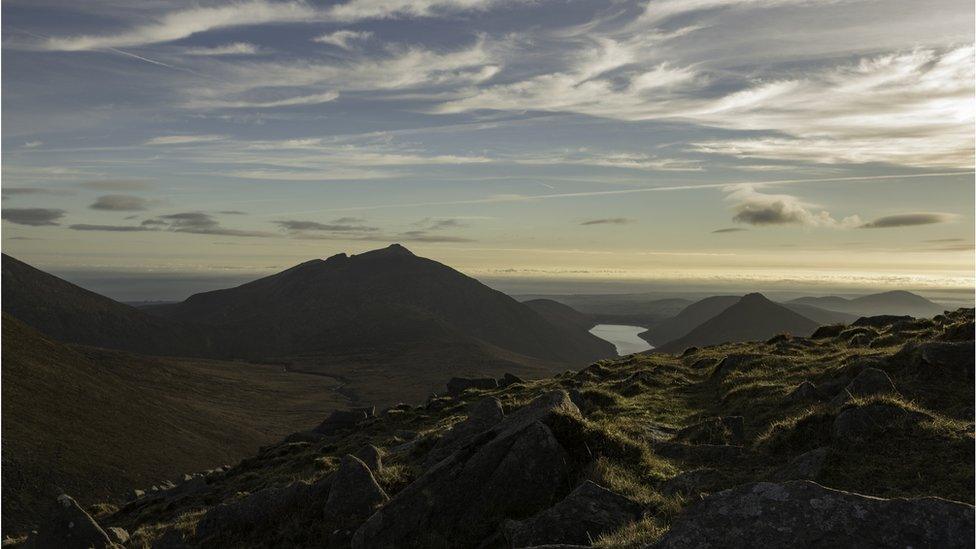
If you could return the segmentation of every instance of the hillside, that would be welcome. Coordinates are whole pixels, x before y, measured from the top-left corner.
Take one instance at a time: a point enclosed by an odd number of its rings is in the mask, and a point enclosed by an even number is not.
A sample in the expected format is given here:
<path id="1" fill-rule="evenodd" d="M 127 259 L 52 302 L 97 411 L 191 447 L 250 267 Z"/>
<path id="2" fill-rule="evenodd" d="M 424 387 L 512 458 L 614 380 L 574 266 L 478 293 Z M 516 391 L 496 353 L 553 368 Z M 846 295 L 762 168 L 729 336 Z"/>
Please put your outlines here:
<path id="1" fill-rule="evenodd" d="M 740 296 L 712 296 L 691 304 L 681 310 L 678 314 L 651 327 L 640 336 L 653 345 L 659 346 L 685 335 L 698 326 L 719 314 L 726 309 L 739 301 Z"/>
<path id="2" fill-rule="evenodd" d="M 578 327 L 550 324 L 540 314 L 500 292 L 435 261 L 416 256 L 402 246 L 397 245 L 352 256 L 341 254 L 322 260 L 312 260 L 276 274 L 233 288 L 197 294 L 178 304 L 153 307 L 150 312 L 175 321 L 206 325 L 221 332 L 220 348 L 225 355 L 248 357 L 289 356 L 304 354 L 343 355 L 392 349 L 408 349 L 412 352 L 440 349 L 442 345 L 479 345 L 543 361 L 577 364 L 613 355 L 612 346 Z"/>
<path id="3" fill-rule="evenodd" d="M 789 333 L 802 336 L 811 334 L 819 324 L 767 299 L 759 293 L 753 293 L 742 297 L 737 302 L 681 337 L 655 348 L 656 352 L 680 352 L 689 347 L 711 345 L 735 341 L 751 341 L 764 340 L 778 333 Z"/>
<path id="4" fill-rule="evenodd" d="M 54 342 L 5 313 L 2 322 L 2 469 L 3 533 L 23 530 L 42 514 L 50 498 L 62 491 L 74 493 L 83 504 L 122 499 L 136 487 L 148 487 L 168 479 L 180 479 L 184 473 L 232 463 L 293 430 L 293 425 L 311 422 L 333 408 L 348 406 L 348 401 L 334 390 L 338 383 L 325 377 L 283 373 L 280 366 L 193 360 L 160 359 Z"/>
<path id="5" fill-rule="evenodd" d="M 855 321 L 861 315 L 856 315 L 827 309 L 803 303 L 788 302 L 779 304 L 784 307 L 821 325 L 842 324 L 849 324 Z"/>
<path id="6" fill-rule="evenodd" d="M 132 535 L 127 547 L 434 547 L 461 546 L 520 547 L 555 544 L 666 548 L 766 546 L 969 547 L 973 538 L 973 309 L 962 310 L 932 320 L 900 321 L 874 319 L 871 326 L 821 328 L 812 338 L 778 337 L 768 342 L 735 343 L 701 349 L 684 357 L 662 354 L 628 356 L 550 378 L 489 389 L 470 389 L 417 406 L 399 405 L 370 418 L 350 414 L 332 417 L 317 429 L 267 447 L 226 471 L 209 473 L 127 502 L 116 511 L 90 507 L 94 520 L 65 500 L 39 532 L 54 541 L 69 516 L 75 524 L 123 527 Z"/>
<path id="7" fill-rule="evenodd" d="M 553 324 L 571 327 L 578 329 L 589 330 L 595 323 L 591 316 L 580 312 L 567 305 L 548 299 L 535 299 L 521 302 L 526 306 L 535 311 L 548 321 Z"/>
<path id="8" fill-rule="evenodd" d="M 848 299 L 836 296 L 814 297 L 806 297 L 793 300 L 792 303 L 811 305 L 824 309 L 846 313 L 858 316 L 893 315 L 905 315 L 919 317 L 931 317 L 943 312 L 944 307 L 916 294 L 906 291 L 890 291 L 881 293 L 867 295 L 852 299 Z"/>
<path id="9" fill-rule="evenodd" d="M 24 322 L 48 336 L 61 341 L 156 355 L 183 356 L 212 356 L 211 341 L 206 332 L 198 327 L 190 328 L 168 320 L 155 317 L 143 311 L 89 291 L 35 268 L 3 253 L 2 258 L 2 304 L 3 312 Z"/>

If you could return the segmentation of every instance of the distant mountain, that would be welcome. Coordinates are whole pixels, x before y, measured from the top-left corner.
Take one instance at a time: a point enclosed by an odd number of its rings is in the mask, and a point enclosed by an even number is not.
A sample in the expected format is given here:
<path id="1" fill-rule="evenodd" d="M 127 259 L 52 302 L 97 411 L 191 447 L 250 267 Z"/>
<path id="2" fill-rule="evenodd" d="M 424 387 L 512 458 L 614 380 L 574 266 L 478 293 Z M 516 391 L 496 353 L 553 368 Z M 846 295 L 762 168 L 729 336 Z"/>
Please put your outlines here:
<path id="1" fill-rule="evenodd" d="M 809 336 L 820 324 L 769 300 L 759 293 L 753 293 L 745 296 L 716 316 L 701 324 L 685 335 L 656 348 L 660 352 L 680 352 L 689 347 L 712 345 L 728 342 L 764 340 L 776 334 L 786 332 L 801 336 Z"/>
<path id="2" fill-rule="evenodd" d="M 659 320 L 671 317 L 693 302 L 683 298 L 665 298 L 655 297 L 644 294 L 589 294 L 543 295 L 521 295 L 516 297 L 521 301 L 540 299 L 547 299 L 565 304 L 585 314 L 642 317 Z"/>
<path id="3" fill-rule="evenodd" d="M 590 330 L 596 323 L 591 316 L 580 312 L 569 306 L 550 299 L 533 299 L 522 303 L 538 313 L 551 323 L 558 325 L 569 326 L 578 329 Z"/>
<path id="4" fill-rule="evenodd" d="M 76 495 L 85 505 L 108 501 L 125 501 L 133 488 L 146 488 L 168 479 L 179 481 L 183 474 L 232 463 L 295 430 L 295 424 L 316 423 L 330 410 L 347 406 L 347 400 L 335 390 L 338 384 L 327 377 L 283 373 L 280 366 L 184 359 L 155 358 L 90 347 L 75 346 L 54 341 L 5 313 L 2 320 L 2 520 L 4 533 L 28 530 L 45 516 L 52 497 L 66 491 Z"/>
<path id="5" fill-rule="evenodd" d="M 396 243 L 389 247 L 351 256 L 340 254 L 324 260 L 313 260 L 239 287 L 197 294 L 178 304 L 154 306 L 146 311 L 180 322 L 191 322 L 212 327 L 221 333 L 221 347 L 234 356 L 249 357 L 285 356 L 310 353 L 347 354 L 401 348 L 439 350 L 442 346 L 474 343 L 544 361 L 578 364 L 614 355 L 613 346 L 579 327 L 552 324 L 531 308 L 440 263 L 416 256 Z"/>
<path id="6" fill-rule="evenodd" d="M 740 300 L 740 296 L 713 296 L 698 301 L 687 306 L 676 315 L 653 326 L 639 336 L 653 345 L 659 346 L 688 334 L 691 330 L 717 315 Z"/>
<path id="7" fill-rule="evenodd" d="M 841 324 L 849 324 L 857 319 L 859 315 L 830 310 L 808 304 L 791 302 L 781 303 L 781 305 L 801 315 L 822 325 Z"/>
<path id="8" fill-rule="evenodd" d="M 891 315 L 908 315 L 916 317 L 931 317 L 943 312 L 945 307 L 916 294 L 906 291 L 890 291 L 849 299 L 837 296 L 815 297 L 805 297 L 794 300 L 790 302 L 815 306 L 823 309 L 842 312 L 858 316 Z"/>
<path id="9" fill-rule="evenodd" d="M 212 343 L 205 330 L 189 327 L 151 315 L 143 311 L 84 289 L 33 267 L 3 253 L 2 258 L 2 310 L 47 335 L 60 341 L 159 355 L 188 355 L 205 356 L 213 354 Z"/>

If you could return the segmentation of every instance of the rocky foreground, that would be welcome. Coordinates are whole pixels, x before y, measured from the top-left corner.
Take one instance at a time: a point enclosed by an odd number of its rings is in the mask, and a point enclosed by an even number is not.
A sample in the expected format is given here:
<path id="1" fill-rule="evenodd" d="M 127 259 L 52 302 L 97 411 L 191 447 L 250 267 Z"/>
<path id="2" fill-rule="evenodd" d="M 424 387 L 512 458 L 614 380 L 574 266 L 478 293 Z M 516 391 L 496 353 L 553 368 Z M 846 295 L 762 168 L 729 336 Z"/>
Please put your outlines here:
<path id="1" fill-rule="evenodd" d="M 527 547 L 543 545 L 621 547 L 972 547 L 974 536 L 974 376 L 973 309 L 963 309 L 928 320 L 903 317 L 864 317 L 850 326 L 822 327 L 808 339 L 779 335 L 763 343 L 739 343 L 686 351 L 681 355 L 630 356 L 543 380 L 453 380 L 448 393 L 419 406 L 399 405 L 377 413 L 371 408 L 336 412 L 313 430 L 297 433 L 237 464 L 136 491 L 128 503 L 83 509 L 68 495 L 57 498 L 36 532 L 9 544 L 33 547 Z"/>

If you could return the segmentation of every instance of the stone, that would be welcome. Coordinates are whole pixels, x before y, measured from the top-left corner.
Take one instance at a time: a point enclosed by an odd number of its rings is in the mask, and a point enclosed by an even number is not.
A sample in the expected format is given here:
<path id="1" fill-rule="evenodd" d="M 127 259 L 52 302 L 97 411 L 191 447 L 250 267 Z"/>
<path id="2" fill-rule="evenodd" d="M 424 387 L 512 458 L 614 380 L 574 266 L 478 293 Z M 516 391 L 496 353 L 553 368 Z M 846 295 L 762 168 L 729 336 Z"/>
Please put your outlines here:
<path id="1" fill-rule="evenodd" d="M 825 397 L 818 389 L 816 385 L 809 381 L 804 381 L 795 388 L 787 395 L 786 400 L 792 403 L 806 403 L 825 400 Z"/>
<path id="2" fill-rule="evenodd" d="M 799 480 L 817 480 L 822 473 L 829 451 L 828 447 L 822 447 L 799 455 L 786 464 L 775 471 L 770 475 L 771 479 L 776 481 Z"/>
<path id="3" fill-rule="evenodd" d="M 353 455 L 359 459 L 374 473 L 378 473 L 382 468 L 382 452 L 376 446 L 370 445 L 366 445 Z"/>
<path id="4" fill-rule="evenodd" d="M 890 359 L 897 364 L 902 364 L 907 372 L 920 379 L 946 378 L 972 382 L 974 378 L 974 351 L 976 347 L 973 340 L 952 342 L 938 342 L 932 341 L 919 344 L 908 343 Z"/>
<path id="5" fill-rule="evenodd" d="M 108 533 L 72 498 L 66 494 L 58 496 L 45 519 L 39 526 L 37 532 L 32 532 L 25 542 L 25 547 L 33 549 L 98 549 L 119 547 Z"/>
<path id="6" fill-rule="evenodd" d="M 447 384 L 447 389 L 449 394 L 455 396 L 459 395 L 466 390 L 471 389 L 489 390 L 498 388 L 498 382 L 492 378 L 465 378 L 453 377 Z"/>
<path id="7" fill-rule="evenodd" d="M 825 339 L 839 336 L 848 326 L 841 324 L 837 324 L 835 325 L 828 325 L 817 328 L 810 337 L 810 339 Z"/>
<path id="8" fill-rule="evenodd" d="M 744 418 L 740 416 L 726 416 L 709 418 L 696 424 L 683 428 L 676 433 L 675 440 L 696 444 L 722 444 L 741 445 L 745 442 L 744 429 Z"/>
<path id="9" fill-rule="evenodd" d="M 256 529 L 271 528 L 277 523 L 313 508 L 321 508 L 327 498 L 332 479 L 330 478 L 314 483 L 299 481 L 283 486 L 273 486 L 253 493 L 231 503 L 221 503 L 210 509 L 200 520 L 196 529 L 196 537 L 198 541 L 208 541 L 212 543 L 222 535 L 237 536 Z"/>
<path id="10" fill-rule="evenodd" d="M 326 516 L 336 518 L 364 518 L 368 516 L 379 506 L 389 501 L 389 497 L 376 481 L 372 473 L 363 461 L 354 456 L 348 454 L 343 457 L 339 468 L 334 475 L 332 479 L 330 492 L 325 504 Z"/>
<path id="11" fill-rule="evenodd" d="M 728 477 L 720 471 L 712 468 L 701 468 L 683 472 L 664 482 L 661 486 L 661 492 L 667 496 L 673 496 L 679 494 L 687 496 L 714 491 L 728 482 Z"/>
<path id="12" fill-rule="evenodd" d="M 855 406 L 842 410 L 835 419 L 833 427 L 833 436 L 836 441 L 851 442 L 883 436 L 885 430 L 893 426 L 910 422 L 917 422 L 929 418 L 924 414 L 903 408 L 897 405 L 881 402 L 876 402 L 863 406 Z"/>
<path id="13" fill-rule="evenodd" d="M 516 384 L 520 383 L 524 383 L 523 379 L 510 373 L 505 373 L 502 379 L 498 383 L 499 387 L 507 387 Z"/>
<path id="14" fill-rule="evenodd" d="M 726 376 L 730 372 L 738 370 L 753 363 L 754 362 L 763 358 L 763 355 L 748 353 L 735 353 L 724 357 L 712 373 L 712 377 L 719 378 Z"/>
<path id="15" fill-rule="evenodd" d="M 586 544 L 597 538 L 604 533 L 615 530 L 640 518 L 642 510 L 639 504 L 623 496 L 589 481 L 585 481 L 560 502 L 528 519 L 520 521 L 507 520 L 502 529 L 504 535 L 511 547 L 524 547 L 553 543 Z"/>
<path id="16" fill-rule="evenodd" d="M 116 544 L 123 545 L 129 541 L 130 537 L 129 533 L 123 528 L 119 527 L 110 527 L 105 529 L 111 538 Z"/>
<path id="17" fill-rule="evenodd" d="M 951 548 L 973 547 L 974 513 L 971 505 L 931 497 L 907 499 L 883 499 L 830 489 L 809 481 L 792 481 L 784 483 L 752 483 L 710 495 L 688 507 L 674 522 L 670 530 L 653 548 L 672 549 L 692 547 L 707 549 L 754 547 L 848 547 L 871 548 L 894 547 L 928 547 Z"/>
<path id="18" fill-rule="evenodd" d="M 319 425 L 312 431 L 326 435 L 330 435 L 339 431 L 353 428 L 368 419 L 367 413 L 362 409 L 356 410 L 335 410 Z"/>
<path id="19" fill-rule="evenodd" d="M 854 398 L 865 398 L 878 395 L 899 395 L 897 389 L 886 372 L 876 368 L 866 367 L 835 397 L 830 402 L 830 406 L 839 408 Z"/>
<path id="20" fill-rule="evenodd" d="M 362 524 L 352 537 L 352 547 L 376 549 L 410 546 L 477 546 L 496 532 L 502 521 L 508 518 L 530 516 L 551 506 L 566 493 L 571 473 L 568 455 L 545 422 L 555 414 L 573 414 L 578 417 L 579 411 L 564 391 L 555 391 L 539 398 L 509 415 L 489 431 L 483 433 L 429 469 Z"/>
<path id="21" fill-rule="evenodd" d="M 394 432 L 394 436 L 403 440 L 409 441 L 416 439 L 419 435 L 418 431 L 399 429 Z"/>
<path id="22" fill-rule="evenodd" d="M 651 446 L 656 454 L 669 459 L 694 459 L 708 461 L 739 461 L 748 457 L 749 453 L 744 447 L 740 446 L 721 444 L 688 444 L 664 441 L 652 441 Z"/>
<path id="23" fill-rule="evenodd" d="M 697 347 L 692 346 L 685 349 L 680 356 L 683 358 L 694 354 L 698 352 L 699 348 Z"/>
<path id="24" fill-rule="evenodd" d="M 487 398 L 476 401 L 468 406 L 466 419 L 455 425 L 443 436 L 439 439 L 426 458 L 425 462 L 428 466 L 432 465 L 446 457 L 478 435 L 487 431 L 502 421 L 504 414 L 501 403 L 497 399 Z"/>
<path id="25" fill-rule="evenodd" d="M 852 327 L 861 327 L 884 328 L 899 322 L 908 321 L 914 321 L 913 317 L 905 315 L 875 315 L 877 316 L 861 317 L 851 324 Z"/>

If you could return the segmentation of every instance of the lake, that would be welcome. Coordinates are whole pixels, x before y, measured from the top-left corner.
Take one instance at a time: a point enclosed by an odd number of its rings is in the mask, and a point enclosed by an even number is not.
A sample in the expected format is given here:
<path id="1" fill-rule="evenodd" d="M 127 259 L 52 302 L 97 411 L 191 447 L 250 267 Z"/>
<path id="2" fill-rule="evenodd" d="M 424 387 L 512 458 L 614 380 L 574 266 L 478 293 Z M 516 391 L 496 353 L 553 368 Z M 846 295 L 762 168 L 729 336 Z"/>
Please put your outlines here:
<path id="1" fill-rule="evenodd" d="M 590 329 L 590 333 L 613 344 L 616 348 L 617 352 L 621 356 L 644 351 L 654 348 L 648 342 L 640 338 L 638 334 L 645 332 L 647 328 L 636 326 L 603 324 L 599 324 Z"/>

